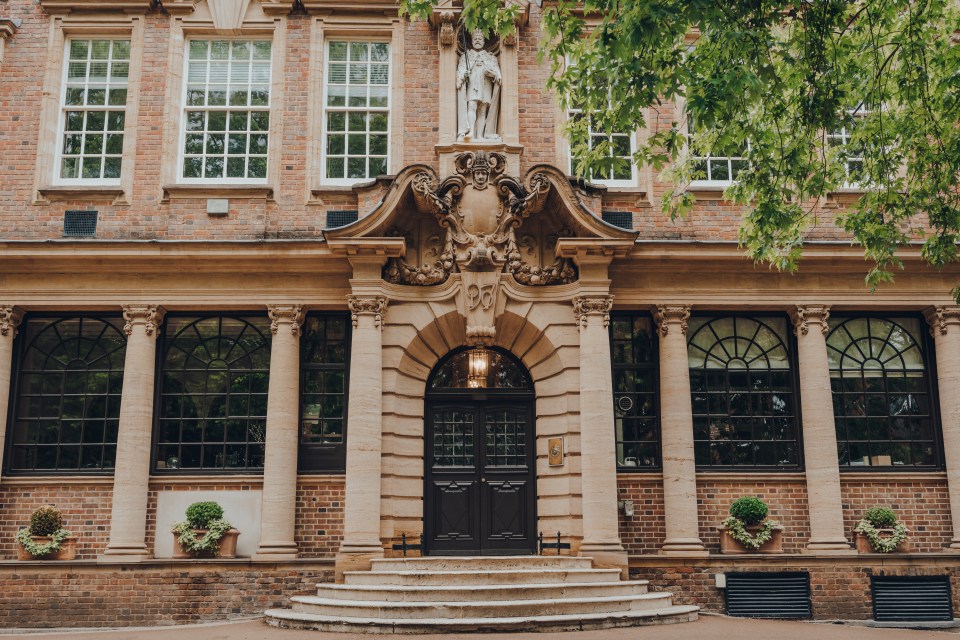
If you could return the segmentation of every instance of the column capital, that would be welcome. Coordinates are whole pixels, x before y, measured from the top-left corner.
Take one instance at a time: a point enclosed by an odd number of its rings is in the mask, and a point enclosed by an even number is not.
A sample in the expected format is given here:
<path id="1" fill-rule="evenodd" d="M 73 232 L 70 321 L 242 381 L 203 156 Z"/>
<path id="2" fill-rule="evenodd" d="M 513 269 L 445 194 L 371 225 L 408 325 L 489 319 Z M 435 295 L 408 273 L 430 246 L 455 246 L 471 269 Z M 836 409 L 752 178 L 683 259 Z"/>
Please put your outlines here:
<path id="1" fill-rule="evenodd" d="M 582 328 L 587 326 L 589 316 L 595 315 L 602 316 L 604 328 L 609 326 L 609 315 L 613 305 L 613 296 L 576 296 L 573 300 L 574 313 L 578 326 Z"/>
<path id="2" fill-rule="evenodd" d="M 122 307 L 125 323 L 123 329 L 124 333 L 128 336 L 132 335 L 134 325 L 141 323 L 145 325 L 145 333 L 148 337 L 157 335 L 159 326 L 165 314 L 165 310 L 161 307 L 156 305 L 125 305 Z"/>
<path id="3" fill-rule="evenodd" d="M 935 338 L 939 336 L 944 336 L 948 334 L 950 327 L 954 327 L 960 330 L 960 306 L 954 305 L 943 305 L 929 308 L 923 313 L 929 324 L 931 335 Z"/>
<path id="4" fill-rule="evenodd" d="M 450 47 L 454 45 L 456 40 L 455 25 L 456 15 L 451 11 L 443 11 L 439 13 L 439 40 L 442 47 Z"/>
<path id="5" fill-rule="evenodd" d="M 9 305 L 0 305 L 0 336 L 10 336 L 11 339 L 16 338 L 18 332 L 18 328 L 23 318 L 24 312 L 17 307 Z"/>
<path id="6" fill-rule="evenodd" d="M 794 325 L 794 333 L 799 337 L 808 334 L 811 325 L 819 325 L 822 334 L 826 335 L 829 330 L 828 320 L 830 313 L 830 305 L 797 305 L 794 309 L 790 310 L 789 313 Z"/>
<path id="7" fill-rule="evenodd" d="M 691 305 L 657 305 L 655 312 L 655 319 L 659 336 L 664 339 L 668 334 L 671 325 L 677 325 L 681 335 L 686 336 L 688 329 L 688 323 L 691 313 Z"/>
<path id="8" fill-rule="evenodd" d="M 383 317 L 386 311 L 388 303 L 388 299 L 384 296 L 362 296 L 350 295 L 348 298 L 348 305 L 352 315 L 352 323 L 354 328 L 358 328 L 359 317 L 362 315 L 373 315 L 375 326 L 381 329 L 383 324 Z"/>
<path id="9" fill-rule="evenodd" d="M 290 328 L 291 334 L 298 337 L 300 336 L 302 323 L 304 319 L 303 305 L 268 305 L 268 315 L 271 321 L 271 331 L 275 336 L 278 332 L 281 324 L 289 324 Z"/>

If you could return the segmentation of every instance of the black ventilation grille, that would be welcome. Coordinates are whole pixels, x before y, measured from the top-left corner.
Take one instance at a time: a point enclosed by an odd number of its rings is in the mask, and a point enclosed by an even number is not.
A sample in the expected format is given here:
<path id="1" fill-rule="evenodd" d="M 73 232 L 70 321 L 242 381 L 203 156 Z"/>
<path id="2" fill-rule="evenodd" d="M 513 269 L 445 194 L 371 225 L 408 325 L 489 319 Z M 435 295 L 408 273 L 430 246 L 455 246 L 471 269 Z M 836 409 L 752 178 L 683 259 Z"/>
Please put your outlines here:
<path id="1" fill-rule="evenodd" d="M 602 211 L 602 218 L 606 223 L 625 229 L 633 230 L 633 220 L 632 213 L 627 211 Z"/>
<path id="2" fill-rule="evenodd" d="M 731 616 L 758 618 L 786 618 L 799 619 L 812 618 L 812 611 L 809 572 L 739 572 L 726 574 L 726 585 L 725 594 L 727 614 Z"/>
<path id="3" fill-rule="evenodd" d="M 352 210 L 330 210 L 332 211 L 327 211 L 326 228 L 331 229 L 345 226 L 357 221 L 358 219 L 358 211 Z"/>
<path id="4" fill-rule="evenodd" d="M 949 576 L 873 576 L 871 580 L 874 620 L 888 622 L 907 621 L 911 622 L 942 621 L 951 621 L 953 617 L 951 591 Z"/>
<path id="5" fill-rule="evenodd" d="M 98 211 L 76 210 L 67 210 L 64 215 L 64 224 L 63 237 L 92 237 L 96 235 L 96 231 Z"/>

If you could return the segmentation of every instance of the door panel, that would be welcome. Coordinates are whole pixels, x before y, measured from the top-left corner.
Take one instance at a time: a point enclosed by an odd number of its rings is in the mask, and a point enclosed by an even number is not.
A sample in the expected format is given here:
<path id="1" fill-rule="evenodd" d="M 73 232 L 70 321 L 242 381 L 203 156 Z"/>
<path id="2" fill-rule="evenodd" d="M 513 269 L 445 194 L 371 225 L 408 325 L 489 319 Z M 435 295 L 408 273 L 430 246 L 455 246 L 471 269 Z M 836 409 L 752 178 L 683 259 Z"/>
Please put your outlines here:
<path id="1" fill-rule="evenodd" d="M 456 402 L 428 403 L 426 444 L 425 539 L 428 552 L 437 555 L 463 553 L 490 554 L 533 553 L 535 546 L 535 489 L 532 399 L 520 402 L 496 403 L 485 400 L 466 399 Z"/>

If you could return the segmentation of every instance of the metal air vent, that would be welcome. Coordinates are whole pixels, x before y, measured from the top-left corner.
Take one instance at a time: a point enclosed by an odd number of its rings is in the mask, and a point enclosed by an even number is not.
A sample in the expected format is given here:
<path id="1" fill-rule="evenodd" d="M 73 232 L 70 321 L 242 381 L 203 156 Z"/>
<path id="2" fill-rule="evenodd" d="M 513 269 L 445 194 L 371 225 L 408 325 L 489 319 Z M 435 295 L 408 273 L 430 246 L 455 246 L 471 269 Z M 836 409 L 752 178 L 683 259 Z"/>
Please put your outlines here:
<path id="1" fill-rule="evenodd" d="M 92 237 L 96 235 L 96 230 L 98 215 L 98 211 L 78 210 L 69 210 L 64 212 L 64 220 L 63 237 Z"/>
<path id="2" fill-rule="evenodd" d="M 726 584 L 725 597 L 727 614 L 731 616 L 759 618 L 789 618 L 800 619 L 812 617 L 812 609 L 809 572 L 735 572 L 726 574 Z"/>
<path id="3" fill-rule="evenodd" d="M 633 222 L 632 213 L 628 211 L 602 211 L 602 219 L 607 223 L 624 229 L 633 230 Z"/>
<path id="4" fill-rule="evenodd" d="M 327 211 L 326 218 L 326 228 L 330 229 L 345 226 L 357 221 L 358 219 L 358 211 L 354 210 L 333 210 Z"/>
<path id="5" fill-rule="evenodd" d="M 888 622 L 907 621 L 911 622 L 952 621 L 953 615 L 949 576 L 872 576 L 871 581 L 874 620 Z"/>

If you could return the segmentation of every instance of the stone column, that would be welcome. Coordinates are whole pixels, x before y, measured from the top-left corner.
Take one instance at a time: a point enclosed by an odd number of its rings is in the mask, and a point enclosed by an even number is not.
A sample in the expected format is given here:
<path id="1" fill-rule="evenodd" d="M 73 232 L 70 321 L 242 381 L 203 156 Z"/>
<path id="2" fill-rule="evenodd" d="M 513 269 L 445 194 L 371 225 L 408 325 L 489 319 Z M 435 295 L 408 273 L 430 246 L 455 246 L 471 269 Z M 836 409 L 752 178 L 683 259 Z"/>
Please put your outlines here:
<path id="1" fill-rule="evenodd" d="M 344 519 L 343 540 L 336 558 L 336 579 L 341 582 L 343 571 L 369 569 L 371 559 L 384 556 L 380 535 L 381 492 L 382 384 L 382 326 L 388 300 L 381 296 L 360 297 L 351 295 L 348 300 L 352 316 L 353 329 L 351 346 L 348 408 Z"/>
<path id="2" fill-rule="evenodd" d="M 149 483 L 156 360 L 156 341 L 164 312 L 162 308 L 154 305 L 132 305 L 123 307 L 123 315 L 126 322 L 123 329 L 128 337 L 125 351 L 124 376 L 121 400 L 112 503 L 110 538 L 104 553 L 97 559 L 102 562 L 137 562 L 152 557 L 152 552 L 146 546 L 145 540 Z"/>
<path id="3" fill-rule="evenodd" d="M 660 551 L 665 555 L 704 556 L 708 554 L 699 536 L 699 526 L 693 432 L 692 407 L 686 334 L 691 307 L 680 305 L 657 306 L 656 315 L 659 335 L 662 467 L 666 537 Z"/>
<path id="4" fill-rule="evenodd" d="M 626 571 L 627 555 L 619 538 L 617 504 L 616 451 L 612 389 L 611 355 L 608 330 L 612 296 L 576 297 L 573 301 L 574 311 L 580 332 L 580 429 L 583 538 L 579 554 L 593 557 L 596 566 L 616 567 Z"/>
<path id="5" fill-rule="evenodd" d="M 812 534 L 806 546 L 808 551 L 834 553 L 853 552 L 844 532 L 840 479 L 831 385 L 825 337 L 828 332 L 829 306 L 796 306 L 791 313 L 797 338 L 797 361 L 799 376 L 805 470 L 808 496 L 808 515 Z"/>
<path id="6" fill-rule="evenodd" d="M 443 11 L 435 15 L 439 23 L 439 34 L 438 38 L 439 50 L 439 85 L 441 92 L 438 126 L 439 140 L 439 145 L 451 145 L 456 141 L 457 127 L 457 99 L 455 87 L 456 81 L 457 58 L 456 45 L 456 15 L 451 11 Z"/>
<path id="7" fill-rule="evenodd" d="M 12 371 L 12 362 L 13 342 L 18 333 L 18 329 L 23 317 L 23 312 L 15 307 L 7 305 L 0 305 L 0 473 L 2 473 L 3 456 L 5 441 L 5 436 L 7 432 L 8 404 L 10 393 L 10 387 Z"/>
<path id="8" fill-rule="evenodd" d="M 287 560 L 297 558 L 298 549 L 295 540 L 295 519 L 299 433 L 299 340 L 304 313 L 301 305 L 268 306 L 272 335 L 268 396 L 261 521 L 261 537 L 254 559 Z"/>
<path id="9" fill-rule="evenodd" d="M 960 306 L 951 305 L 934 307 L 926 313 L 932 334 L 935 340 L 942 435 L 950 502 L 952 527 L 953 531 L 949 548 L 960 550 Z"/>

